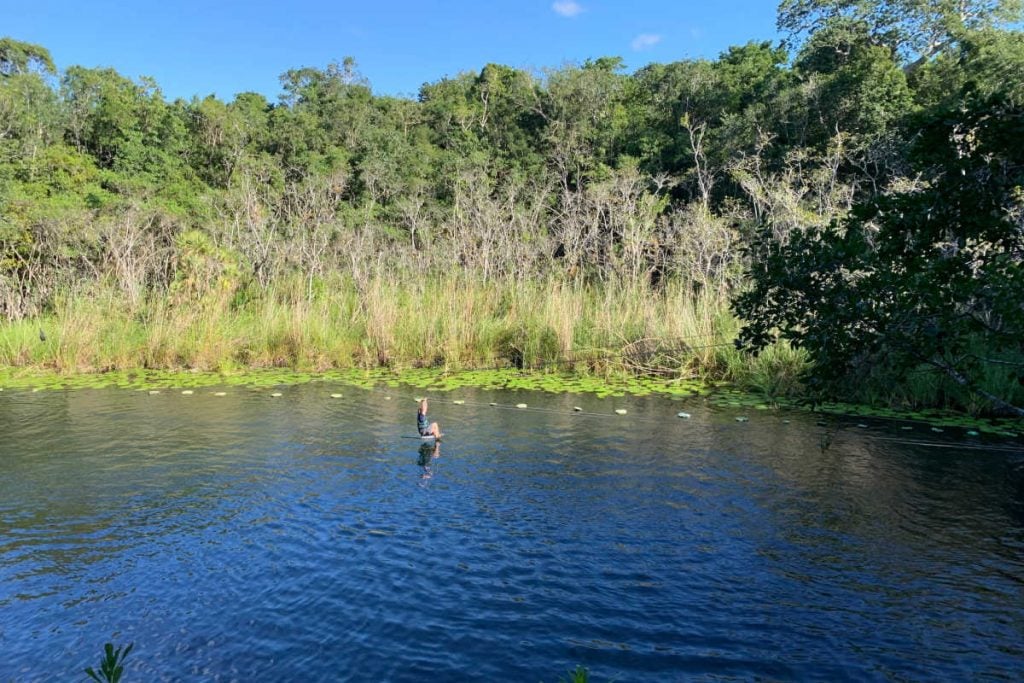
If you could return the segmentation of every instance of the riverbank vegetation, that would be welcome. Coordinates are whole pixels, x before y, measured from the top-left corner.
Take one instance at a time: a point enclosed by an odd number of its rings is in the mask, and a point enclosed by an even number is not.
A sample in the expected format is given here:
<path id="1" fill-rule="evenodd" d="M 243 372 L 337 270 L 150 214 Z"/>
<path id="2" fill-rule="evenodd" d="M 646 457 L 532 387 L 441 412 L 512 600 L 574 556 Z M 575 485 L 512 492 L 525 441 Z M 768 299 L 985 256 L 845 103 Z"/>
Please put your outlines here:
<path id="1" fill-rule="evenodd" d="M 110 69 L 55 66 L 45 46 L 0 39 L 0 341 L 0 364 L 72 373 L 131 368 L 440 368 L 523 367 L 726 380 L 771 393 L 1003 412 L 1024 404 L 1024 193 L 1024 37 L 1009 24 L 1022 16 L 1020 2 L 785 2 L 778 17 L 787 43 L 754 42 L 730 48 L 714 60 L 687 60 L 626 71 L 612 56 L 536 73 L 495 64 L 423 85 L 415 99 L 375 95 L 352 61 L 288 70 L 277 102 L 254 93 L 167 101 L 153 79 L 130 80 Z"/>

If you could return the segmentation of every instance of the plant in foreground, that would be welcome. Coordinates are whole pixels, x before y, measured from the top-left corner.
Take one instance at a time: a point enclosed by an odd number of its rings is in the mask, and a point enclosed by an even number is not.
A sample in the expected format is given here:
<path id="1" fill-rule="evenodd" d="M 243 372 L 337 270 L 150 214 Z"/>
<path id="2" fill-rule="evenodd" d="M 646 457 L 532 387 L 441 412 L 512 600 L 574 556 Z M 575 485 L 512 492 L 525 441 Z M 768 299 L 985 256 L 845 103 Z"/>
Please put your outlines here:
<path id="1" fill-rule="evenodd" d="M 91 667 L 87 667 L 84 671 L 92 680 L 98 683 L 119 683 L 123 672 L 125 660 L 133 648 L 133 644 L 129 644 L 122 649 L 121 647 L 115 648 L 112 643 L 106 643 L 104 647 L 104 656 L 99 665 L 99 674 Z"/>
<path id="2" fill-rule="evenodd" d="M 576 669 L 569 672 L 569 677 L 566 679 L 560 679 L 561 682 L 563 680 L 567 683 L 588 683 L 590 679 L 589 676 L 589 671 L 581 665 L 578 665 Z"/>

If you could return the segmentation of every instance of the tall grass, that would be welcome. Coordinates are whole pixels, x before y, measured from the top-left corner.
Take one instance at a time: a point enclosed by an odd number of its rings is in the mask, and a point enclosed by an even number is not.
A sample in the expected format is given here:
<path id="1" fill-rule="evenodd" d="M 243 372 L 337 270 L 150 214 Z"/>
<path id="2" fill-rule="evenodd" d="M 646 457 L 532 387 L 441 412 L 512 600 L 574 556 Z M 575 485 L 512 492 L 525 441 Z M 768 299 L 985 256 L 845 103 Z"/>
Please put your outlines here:
<path id="1" fill-rule="evenodd" d="M 0 328 L 0 365 L 43 367 L 67 373 L 139 368 L 194 368 L 202 370 L 226 370 L 242 367 L 283 366 L 314 370 L 331 368 L 437 366 L 454 369 L 497 367 L 513 363 L 527 367 L 572 366 L 581 371 L 611 371 L 628 369 L 622 361 L 624 351 L 636 351 L 645 340 L 670 341 L 660 360 L 678 375 L 725 377 L 739 367 L 738 355 L 720 353 L 734 335 L 738 324 L 728 313 L 727 301 L 721 295 L 696 293 L 676 284 L 654 292 L 645 284 L 590 285 L 556 280 L 482 282 L 465 273 L 419 279 L 375 276 L 359 282 L 343 275 L 318 283 L 310 297 L 305 283 L 285 282 L 273 288 L 238 296 L 232 301 L 206 299 L 182 302 L 163 295 L 132 306 L 111 286 L 98 286 L 87 292 L 69 292 L 57 298 L 52 312 L 43 318 L 9 323 Z M 47 341 L 39 341 L 38 329 L 45 330 Z"/>

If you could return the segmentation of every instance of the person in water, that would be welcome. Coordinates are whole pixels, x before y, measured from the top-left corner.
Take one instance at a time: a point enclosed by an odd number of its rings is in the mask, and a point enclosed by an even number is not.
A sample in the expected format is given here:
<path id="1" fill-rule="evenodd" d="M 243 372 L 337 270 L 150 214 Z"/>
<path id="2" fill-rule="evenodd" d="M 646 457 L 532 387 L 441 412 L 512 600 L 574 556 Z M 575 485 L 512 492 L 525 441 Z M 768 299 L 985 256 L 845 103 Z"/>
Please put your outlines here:
<path id="1" fill-rule="evenodd" d="M 436 422 L 430 423 L 427 417 L 428 403 L 426 398 L 420 400 L 417 416 L 417 426 L 420 436 L 433 436 L 440 440 L 442 435 Z"/>

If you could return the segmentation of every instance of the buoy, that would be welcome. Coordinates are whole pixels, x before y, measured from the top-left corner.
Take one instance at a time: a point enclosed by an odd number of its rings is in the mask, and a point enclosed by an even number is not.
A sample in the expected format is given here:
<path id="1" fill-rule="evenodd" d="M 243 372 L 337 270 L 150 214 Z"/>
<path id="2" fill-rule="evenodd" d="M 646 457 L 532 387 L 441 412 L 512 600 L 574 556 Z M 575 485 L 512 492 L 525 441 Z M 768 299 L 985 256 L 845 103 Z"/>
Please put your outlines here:
<path id="1" fill-rule="evenodd" d="M 385 395 L 384 400 L 386 400 L 390 401 L 391 399 L 391 397 L 390 396 L 386 396 Z"/>
<path id="2" fill-rule="evenodd" d="M 492 402 L 488 404 L 491 406 L 495 406 L 499 405 L 495 402 Z"/>
<path id="3" fill-rule="evenodd" d="M 619 415 L 623 415 L 627 414 L 627 410 L 625 409 L 616 409 L 614 412 Z"/>
<path id="4" fill-rule="evenodd" d="M 863 429 L 867 429 L 868 427 L 868 425 L 863 423 L 859 423 L 858 422 L 857 427 Z"/>
<path id="5" fill-rule="evenodd" d="M 967 433 L 968 436 L 979 436 L 979 432 L 974 430 L 968 430 Z"/>
<path id="6" fill-rule="evenodd" d="M 151 390 L 147 393 L 149 393 L 149 395 L 155 395 L 160 393 L 160 391 L 158 390 Z"/>
<path id="7" fill-rule="evenodd" d="M 782 424 L 789 424 L 792 422 L 788 419 L 784 419 L 782 422 L 784 423 Z"/>
<path id="8" fill-rule="evenodd" d="M 578 406 L 576 406 L 572 409 L 576 412 L 581 412 L 582 410 L 582 408 Z"/>
<path id="9" fill-rule="evenodd" d="M 937 433 L 943 433 L 944 430 L 940 428 L 936 427 L 932 427 L 931 430 L 932 432 Z"/>
<path id="10" fill-rule="evenodd" d="M 520 403 L 515 406 L 520 409 L 524 409 L 528 407 L 527 404 L 523 403 Z"/>
<path id="11" fill-rule="evenodd" d="M 272 398 L 273 397 L 278 397 L 282 396 L 282 393 L 280 392 L 275 392 L 271 393 Z"/>
<path id="12" fill-rule="evenodd" d="M 215 392 L 214 395 L 219 397 L 226 396 L 226 392 Z"/>
<path id="13" fill-rule="evenodd" d="M 342 396 L 342 394 L 338 393 L 333 393 L 329 396 L 331 396 L 331 398 L 341 398 Z M 274 394 L 277 395 L 281 395 L 279 394 Z"/>
<path id="14" fill-rule="evenodd" d="M 191 395 L 194 393 L 193 390 L 184 390 L 180 393 L 182 393 L 182 395 Z"/>
<path id="15" fill-rule="evenodd" d="M 679 412 L 678 414 L 677 412 L 677 417 L 685 419 L 687 419 L 691 418 L 691 414 L 690 414 L 686 412 Z"/>
<path id="16" fill-rule="evenodd" d="M 463 400 L 453 400 L 453 404 L 458 405 L 462 405 L 466 402 Z"/>
<path id="17" fill-rule="evenodd" d="M 749 418 L 745 416 L 739 416 L 734 419 L 738 422 L 745 422 L 749 421 Z"/>

